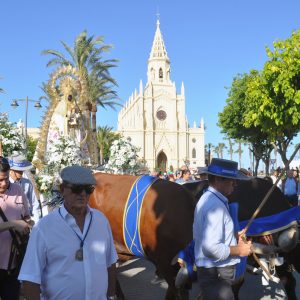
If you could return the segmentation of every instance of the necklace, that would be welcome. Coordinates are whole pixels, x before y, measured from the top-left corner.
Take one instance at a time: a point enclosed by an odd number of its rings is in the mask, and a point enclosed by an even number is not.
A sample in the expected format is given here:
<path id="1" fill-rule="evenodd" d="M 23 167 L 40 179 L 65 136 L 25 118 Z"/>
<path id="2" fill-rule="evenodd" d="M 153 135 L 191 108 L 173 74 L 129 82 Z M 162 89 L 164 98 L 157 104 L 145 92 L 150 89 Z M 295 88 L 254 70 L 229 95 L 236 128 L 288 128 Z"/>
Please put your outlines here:
<path id="1" fill-rule="evenodd" d="M 92 212 L 90 212 L 90 216 L 91 216 L 89 224 L 86 232 L 83 238 L 83 240 L 76 232 L 73 228 L 69 226 L 71 229 L 76 235 L 80 241 L 80 247 L 75 253 L 75 260 L 79 261 L 83 261 L 83 250 L 84 242 L 88 234 L 91 225 L 93 214 L 92 216 Z M 60 210 L 62 208 L 59 208 L 59 213 L 63 220 L 66 222 L 63 217 Z"/>

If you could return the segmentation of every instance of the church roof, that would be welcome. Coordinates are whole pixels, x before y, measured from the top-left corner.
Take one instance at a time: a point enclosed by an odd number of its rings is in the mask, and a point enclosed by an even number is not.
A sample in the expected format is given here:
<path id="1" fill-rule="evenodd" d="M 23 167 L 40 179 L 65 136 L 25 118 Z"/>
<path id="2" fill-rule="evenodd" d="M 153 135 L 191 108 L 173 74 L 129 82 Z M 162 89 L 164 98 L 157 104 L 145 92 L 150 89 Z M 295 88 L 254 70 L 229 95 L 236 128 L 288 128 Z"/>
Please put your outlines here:
<path id="1" fill-rule="evenodd" d="M 162 35 L 160 29 L 160 22 L 161 21 L 157 20 L 157 26 L 156 30 L 152 47 L 149 60 L 153 59 L 162 58 L 169 60 L 167 53 Z"/>

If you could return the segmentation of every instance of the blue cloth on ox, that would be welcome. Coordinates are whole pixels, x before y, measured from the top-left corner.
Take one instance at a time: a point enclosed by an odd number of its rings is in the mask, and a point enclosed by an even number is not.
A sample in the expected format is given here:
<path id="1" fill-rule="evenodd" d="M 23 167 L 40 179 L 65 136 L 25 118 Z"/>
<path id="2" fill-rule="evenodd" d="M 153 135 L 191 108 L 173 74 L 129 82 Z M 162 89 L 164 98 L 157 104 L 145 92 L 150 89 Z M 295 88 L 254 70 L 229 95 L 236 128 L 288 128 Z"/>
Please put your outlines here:
<path id="1" fill-rule="evenodd" d="M 276 214 L 269 216 L 255 219 L 249 228 L 247 235 L 249 236 L 262 235 L 267 234 L 287 228 L 291 223 L 296 221 L 300 221 L 300 206 L 297 206 Z M 183 250 L 179 252 L 178 259 L 185 262 L 191 279 L 196 279 L 197 274 L 196 274 L 194 266 L 194 240 Z M 248 223 L 248 219 L 247 221 L 238 222 L 238 203 L 230 203 L 229 208 L 230 214 L 233 220 L 234 224 L 235 231 L 238 231 L 244 229 Z M 241 277 L 244 273 L 246 268 L 247 257 L 240 257 L 241 261 L 236 267 L 236 273 L 235 278 L 237 279 Z"/>
<path id="2" fill-rule="evenodd" d="M 144 175 L 137 178 L 132 187 L 127 199 L 124 211 L 123 220 L 123 235 L 126 246 L 128 250 L 134 255 L 140 257 L 144 257 L 144 251 L 142 245 L 140 234 L 140 219 L 142 206 L 145 194 L 151 186 L 158 178 L 150 176 Z"/>
<path id="3" fill-rule="evenodd" d="M 273 215 L 265 217 L 256 218 L 250 226 L 247 232 L 248 237 L 249 236 L 264 235 L 272 233 L 276 231 L 282 230 L 289 226 L 293 222 L 300 221 L 300 206 L 297 206 Z M 249 221 L 243 221 L 239 223 L 241 230 L 245 228 Z"/>

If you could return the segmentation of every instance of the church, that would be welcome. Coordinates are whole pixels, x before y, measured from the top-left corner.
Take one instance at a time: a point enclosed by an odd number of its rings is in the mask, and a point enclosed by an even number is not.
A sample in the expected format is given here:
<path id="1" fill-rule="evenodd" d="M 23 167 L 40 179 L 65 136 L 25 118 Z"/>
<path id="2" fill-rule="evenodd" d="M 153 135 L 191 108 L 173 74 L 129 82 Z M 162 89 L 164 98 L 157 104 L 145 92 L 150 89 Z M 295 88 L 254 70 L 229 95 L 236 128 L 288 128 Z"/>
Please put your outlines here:
<path id="1" fill-rule="evenodd" d="M 157 19 L 157 26 L 152 47 L 148 61 L 147 82 L 145 87 L 141 80 L 138 90 L 135 90 L 118 114 L 118 132 L 131 141 L 131 143 L 140 148 L 139 156 L 144 165 L 151 171 L 155 169 L 165 170 L 176 169 L 184 165 L 194 168 L 205 165 L 205 158 L 204 141 L 205 131 L 203 119 L 199 120 L 199 124 L 194 123 L 192 127 L 189 126 L 185 111 L 185 103 L 186 105 L 184 83 L 181 84 L 180 93 L 177 93 L 175 82 L 171 82 L 170 71 L 170 62 L 160 28 L 160 21 Z"/>

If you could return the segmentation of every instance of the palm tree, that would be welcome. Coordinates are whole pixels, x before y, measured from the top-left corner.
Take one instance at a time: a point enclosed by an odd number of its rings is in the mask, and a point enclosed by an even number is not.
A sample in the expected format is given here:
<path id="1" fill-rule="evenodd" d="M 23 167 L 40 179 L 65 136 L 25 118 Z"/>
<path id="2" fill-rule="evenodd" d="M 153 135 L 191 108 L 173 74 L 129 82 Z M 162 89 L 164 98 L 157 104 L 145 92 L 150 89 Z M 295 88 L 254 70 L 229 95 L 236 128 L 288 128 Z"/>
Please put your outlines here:
<path id="1" fill-rule="evenodd" d="M 233 155 L 234 151 L 233 149 L 234 143 L 231 138 L 227 138 L 229 144 L 228 153 L 230 156 L 230 160 L 233 160 Z"/>
<path id="2" fill-rule="evenodd" d="M 109 155 L 109 149 L 113 141 L 120 138 L 121 137 L 120 134 L 115 133 L 111 130 L 114 128 L 106 126 L 102 127 L 99 126 L 97 129 L 97 141 L 100 151 L 99 150 L 100 156 L 100 164 L 101 166 L 104 162 L 106 158 L 107 159 Z"/>
<path id="3" fill-rule="evenodd" d="M 219 147 L 217 144 L 217 146 L 213 146 L 213 152 L 215 152 L 217 156 L 217 158 L 220 158 L 220 154 Z"/>
<path id="4" fill-rule="evenodd" d="M 240 140 L 237 140 L 238 148 L 235 152 L 238 153 L 239 161 L 239 168 L 243 167 L 242 166 L 242 154 L 243 152 L 242 147 L 242 143 L 244 143 Z"/>
<path id="5" fill-rule="evenodd" d="M 78 71 L 80 78 L 84 79 L 87 83 L 87 95 L 88 101 L 87 106 L 89 109 L 89 114 L 92 113 L 92 134 L 95 139 L 96 137 L 96 118 L 97 106 L 107 107 L 108 106 L 113 107 L 118 103 L 113 100 L 117 99 L 117 93 L 113 88 L 117 86 L 116 81 L 110 76 L 110 69 L 116 66 L 117 60 L 114 59 L 104 60 L 102 55 L 110 50 L 113 46 L 104 44 L 104 40 L 102 36 L 96 37 L 92 36 L 88 38 L 87 31 L 82 31 L 75 40 L 73 48 L 69 46 L 64 42 L 61 42 L 69 57 L 68 59 L 62 52 L 54 50 L 44 50 L 42 54 L 53 56 L 47 64 L 47 67 L 56 66 L 60 67 L 65 66 L 72 66 Z M 90 125 L 90 120 L 88 115 L 87 122 Z"/>
<path id="6" fill-rule="evenodd" d="M 219 153 L 218 157 L 223 158 L 223 150 L 227 148 L 226 147 L 224 143 L 218 143 L 218 149 Z"/>

